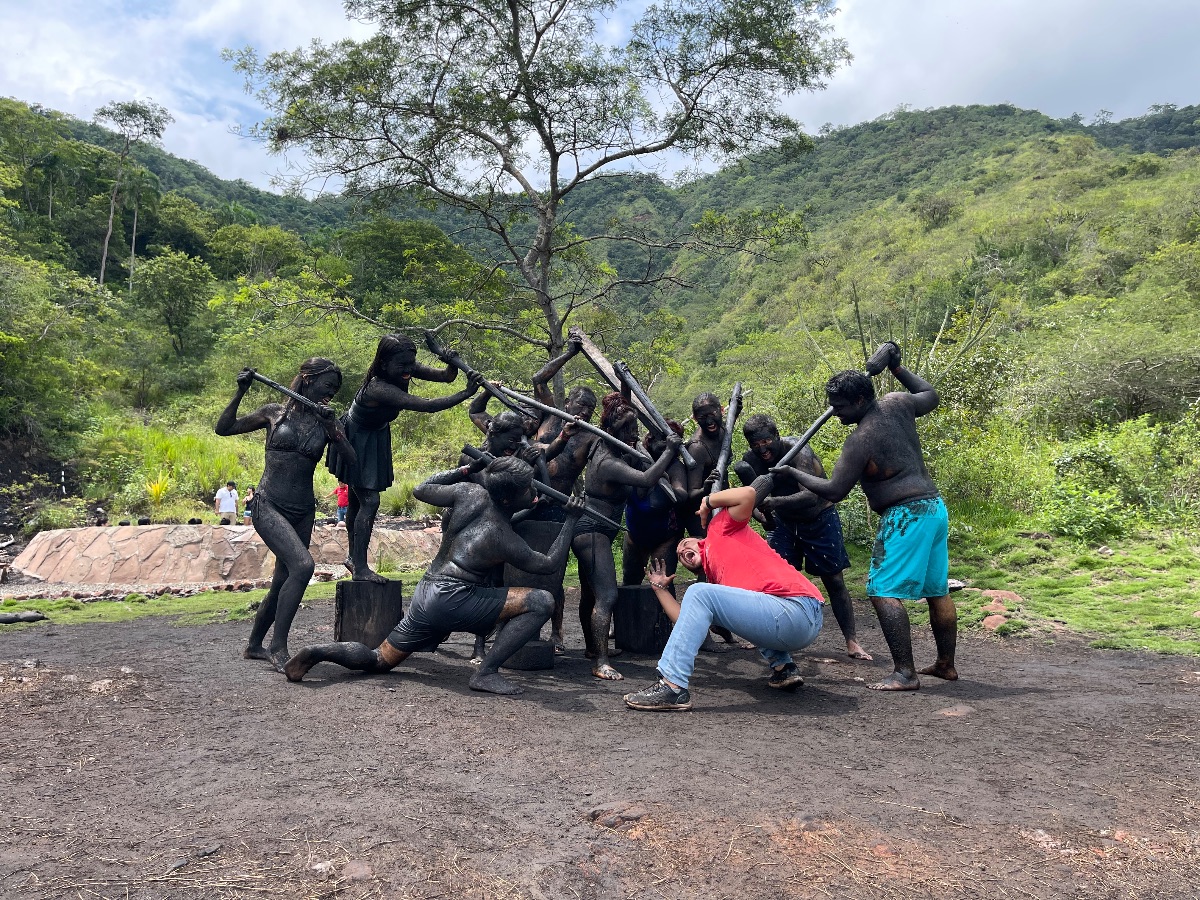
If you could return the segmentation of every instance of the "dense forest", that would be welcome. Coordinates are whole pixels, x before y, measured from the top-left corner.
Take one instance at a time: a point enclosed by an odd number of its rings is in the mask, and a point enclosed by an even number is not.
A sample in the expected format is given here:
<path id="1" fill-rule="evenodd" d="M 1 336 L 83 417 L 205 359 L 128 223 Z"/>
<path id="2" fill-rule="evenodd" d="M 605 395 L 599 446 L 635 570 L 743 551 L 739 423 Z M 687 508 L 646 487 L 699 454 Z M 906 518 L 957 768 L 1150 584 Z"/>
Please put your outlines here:
<path id="1" fill-rule="evenodd" d="M 821 385 L 834 370 L 860 366 L 877 342 L 895 337 L 911 365 L 937 382 L 944 404 L 921 424 L 926 455 L 962 529 L 1000 522 L 1098 542 L 1138 530 L 1193 529 L 1200 501 L 1200 107 L 1160 107 L 1124 122 L 1058 120 L 1007 105 L 896 111 L 877 120 L 812 136 L 811 149 L 773 150 L 679 185 L 645 174 L 600 178 L 572 197 L 565 217 L 592 234 L 611 221 L 634 223 L 648 234 L 667 234 L 705 219 L 774 208 L 801 215 L 805 226 L 750 251 L 713 257 L 684 248 L 658 262 L 679 274 L 654 290 L 630 289 L 579 311 L 576 321 L 634 368 L 671 414 L 685 420 L 694 393 L 746 384 L 752 409 L 776 414 L 785 430 L 800 430 L 825 407 Z M 74 473 L 79 496 L 32 499 L 38 486 L 27 479 L 4 488 L 28 529 L 83 522 L 89 503 L 125 515 L 180 521 L 203 509 L 224 478 L 253 482 L 262 459 L 261 440 L 216 438 L 210 426 L 232 393 L 234 374 L 249 364 L 284 382 L 307 355 L 331 355 L 346 371 L 340 405 L 349 402 L 383 330 L 487 317 L 510 301 L 506 281 L 486 263 L 487 246 L 454 215 L 414 197 L 371 208 L 337 197 L 278 195 L 226 180 L 160 150 L 154 140 L 7 99 L 0 101 L 0 433 L 9 451 L 66 462 Z M 406 472 L 386 500 L 393 511 L 412 509 L 411 485 L 423 473 L 450 460 L 472 432 L 464 413 L 402 418 L 394 432 Z M 445 333 L 479 367 L 520 385 L 545 355 L 498 332 L 452 327 Z M 852 538 L 865 541 L 871 530 L 864 504 L 852 498 L 844 507 Z M 615 243 L 601 263 L 617 274 L 646 264 Z M 814 444 L 830 466 L 845 434 L 837 425 L 823 429 Z M 568 383 L 590 377 L 573 362 Z"/>

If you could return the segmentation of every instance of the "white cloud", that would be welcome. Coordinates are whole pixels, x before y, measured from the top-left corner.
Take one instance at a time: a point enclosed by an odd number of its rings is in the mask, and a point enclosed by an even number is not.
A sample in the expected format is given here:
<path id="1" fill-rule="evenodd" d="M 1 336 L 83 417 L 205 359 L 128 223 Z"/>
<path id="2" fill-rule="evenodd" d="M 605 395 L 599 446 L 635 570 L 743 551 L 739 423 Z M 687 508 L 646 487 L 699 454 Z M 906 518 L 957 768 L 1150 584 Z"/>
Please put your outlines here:
<path id="1" fill-rule="evenodd" d="M 828 90 L 788 99 L 787 108 L 813 131 L 825 122 L 851 124 L 877 117 L 905 102 L 919 108 L 955 104 L 1010 102 L 1058 117 L 1108 108 L 1120 118 L 1140 114 L 1155 102 L 1196 103 L 1200 75 L 1200 4 L 1187 0 L 1009 0 L 985 3 L 942 0 L 844 0 L 833 24 L 855 55 L 854 64 L 834 75 Z M 0 33 L 0 94 L 45 105 L 89 120 L 96 108 L 111 101 L 150 97 L 168 107 L 176 119 L 163 141 L 169 151 L 200 162 L 222 178 L 242 178 L 265 188 L 284 164 L 257 145 L 229 133 L 234 126 L 251 124 L 263 114 L 242 88 L 242 78 L 219 58 L 222 48 L 252 45 L 262 52 L 298 47 L 317 37 L 326 41 L 370 35 L 372 27 L 346 19 L 339 0 L 53 0 L 40 6 L 20 0 L 0 0 L 5 26 Z M 625 0 L 597 30 L 602 40 L 616 41 L 648 0 Z"/>

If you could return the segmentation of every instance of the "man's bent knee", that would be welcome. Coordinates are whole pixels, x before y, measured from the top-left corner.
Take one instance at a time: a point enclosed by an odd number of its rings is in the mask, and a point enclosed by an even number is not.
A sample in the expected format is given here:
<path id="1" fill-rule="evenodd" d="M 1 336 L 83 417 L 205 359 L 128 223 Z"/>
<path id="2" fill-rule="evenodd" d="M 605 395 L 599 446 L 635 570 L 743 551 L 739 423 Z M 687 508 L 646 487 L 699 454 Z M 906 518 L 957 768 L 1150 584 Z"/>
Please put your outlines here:
<path id="1" fill-rule="evenodd" d="M 555 606 L 555 598 L 550 592 L 542 589 L 531 589 L 526 598 L 526 605 L 527 611 L 548 617 L 554 612 Z"/>
<path id="2" fill-rule="evenodd" d="M 376 652 L 380 662 L 384 665 L 390 667 L 394 667 L 406 658 L 407 654 L 394 646 L 386 640 L 377 648 Z"/>

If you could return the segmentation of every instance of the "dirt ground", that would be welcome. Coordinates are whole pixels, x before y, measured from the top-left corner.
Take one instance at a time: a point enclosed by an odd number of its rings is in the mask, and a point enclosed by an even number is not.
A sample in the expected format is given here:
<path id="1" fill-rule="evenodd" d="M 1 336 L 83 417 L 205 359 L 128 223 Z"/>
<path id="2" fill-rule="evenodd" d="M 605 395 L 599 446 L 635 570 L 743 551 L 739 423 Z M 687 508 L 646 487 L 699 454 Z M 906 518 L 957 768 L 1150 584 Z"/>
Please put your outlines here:
<path id="1" fill-rule="evenodd" d="M 868 606 L 860 605 L 861 637 L 879 658 L 873 665 L 846 660 L 833 618 L 800 663 L 808 684 L 793 696 L 767 689 L 764 669 L 748 650 L 702 656 L 693 684 L 694 712 L 653 714 L 626 710 L 620 694 L 652 681 L 654 659 L 621 657 L 622 684 L 593 680 L 580 650 L 571 650 L 552 672 L 514 674 L 527 693 L 505 699 L 468 691 L 467 635 L 385 677 L 364 677 L 321 665 L 299 686 L 240 654 L 248 623 L 182 628 L 163 618 L 118 625 L 46 626 L 0 632 L 0 896 L 16 898 L 689 898 L 1112 897 L 1195 898 L 1200 877 L 1200 663 L 1198 659 L 1091 650 L 1079 639 L 960 637 L 958 684 L 928 680 L 919 693 L 881 696 L 862 683 L 885 672 L 887 653 Z M 298 617 L 291 646 L 331 639 L 332 605 L 319 602 Z M 932 659 L 932 641 L 917 634 L 918 660 Z M 577 622 L 568 643 L 582 644 Z"/>

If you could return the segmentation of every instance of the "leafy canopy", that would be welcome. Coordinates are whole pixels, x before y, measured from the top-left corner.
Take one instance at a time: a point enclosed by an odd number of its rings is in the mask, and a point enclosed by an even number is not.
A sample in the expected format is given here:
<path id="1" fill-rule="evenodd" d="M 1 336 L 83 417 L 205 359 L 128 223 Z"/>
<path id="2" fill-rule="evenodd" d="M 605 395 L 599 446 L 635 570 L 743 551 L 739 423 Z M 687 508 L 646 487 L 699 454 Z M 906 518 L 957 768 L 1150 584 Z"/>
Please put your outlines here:
<path id="1" fill-rule="evenodd" d="M 491 233 L 490 246 L 525 300 L 542 314 L 541 336 L 528 339 L 554 353 L 561 348 L 565 322 L 576 308 L 605 300 L 621 285 L 673 282 L 664 257 L 687 241 L 612 223 L 599 233 L 572 228 L 561 214 L 561 203 L 581 184 L 635 163 L 650 164 L 665 151 L 723 159 L 790 141 L 804 142 L 798 124 L 780 110 L 786 94 L 818 87 L 849 57 L 842 42 L 828 35 L 834 5 L 826 0 L 670 0 L 645 7 L 622 41 L 610 41 L 602 25 L 626 11 L 610 0 L 546 0 L 487 2 L 348 0 L 348 15 L 376 23 L 379 33 L 363 42 L 320 43 L 259 59 L 250 48 L 233 55 L 273 115 L 256 129 L 275 149 L 303 145 L 313 162 L 309 176 L 338 177 L 357 195 L 389 198 L 407 188 L 471 214 L 468 225 Z M 642 251 L 641 274 L 619 273 L 601 258 L 605 247 L 626 241 Z"/>

